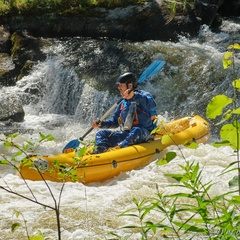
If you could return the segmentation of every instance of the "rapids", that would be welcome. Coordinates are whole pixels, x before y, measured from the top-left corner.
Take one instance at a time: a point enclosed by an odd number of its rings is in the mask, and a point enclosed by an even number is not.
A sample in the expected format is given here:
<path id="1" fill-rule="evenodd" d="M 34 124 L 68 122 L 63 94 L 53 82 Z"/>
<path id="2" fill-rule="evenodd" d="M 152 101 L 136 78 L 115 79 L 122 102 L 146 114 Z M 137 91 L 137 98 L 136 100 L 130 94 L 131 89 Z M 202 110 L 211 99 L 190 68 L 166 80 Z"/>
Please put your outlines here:
<path id="1" fill-rule="evenodd" d="M 227 70 L 223 70 L 221 61 L 226 48 L 240 39 L 240 18 L 224 20 L 220 33 L 213 33 L 204 25 L 197 39 L 189 39 L 184 35 L 178 43 L 154 41 L 133 43 L 102 39 L 98 40 L 79 38 L 49 39 L 50 45 L 41 50 L 49 53 L 46 61 L 36 64 L 32 72 L 12 87 L 1 87 L 0 95 L 7 94 L 16 96 L 21 102 L 26 114 L 24 123 L 8 123 L 0 125 L 1 131 L 0 139 L 4 139 L 6 133 L 19 132 L 16 142 L 20 144 L 26 141 L 37 141 L 39 132 L 53 135 L 56 140 L 40 145 L 38 151 L 43 155 L 60 153 L 64 145 L 69 141 L 83 135 L 90 126 L 92 120 L 102 115 L 113 104 L 118 100 L 119 96 L 116 91 L 114 82 L 117 76 L 126 71 L 133 71 L 139 76 L 154 59 L 164 59 L 167 63 L 160 73 L 152 79 L 147 81 L 140 87 L 152 93 L 155 97 L 158 105 L 159 117 L 169 121 L 195 112 L 204 117 L 206 106 L 213 96 L 223 93 L 231 96 L 232 92 L 231 83 L 231 76 Z M 132 198 L 141 199 L 152 196 L 156 193 L 156 183 L 160 191 L 171 193 L 182 190 L 175 187 L 170 187 L 172 180 L 163 175 L 167 173 L 177 173 L 181 171 L 179 164 L 184 165 L 185 161 L 177 147 L 173 146 L 163 151 L 162 156 L 168 151 L 176 151 L 177 157 L 169 164 L 159 167 L 153 162 L 141 169 L 123 173 L 112 179 L 103 182 L 84 185 L 80 183 L 67 183 L 64 189 L 61 202 L 62 239 L 66 240 L 89 239 L 109 239 L 108 232 L 115 231 L 122 236 L 128 232 L 120 227 L 135 223 L 133 218 L 117 217 L 121 212 L 133 207 Z M 17 221 L 23 224 L 24 220 L 20 217 L 16 218 L 13 211 L 18 211 L 23 214 L 30 236 L 40 230 L 51 239 L 57 239 L 55 213 L 0 189 L 0 239 L 8 240 L 16 239 L 20 240 L 27 239 L 25 228 L 20 228 L 15 232 L 11 232 L 11 225 Z M 200 145 L 198 149 L 188 149 L 181 147 L 186 160 L 198 162 L 203 169 L 202 177 L 204 182 L 212 181 L 215 185 L 209 192 L 213 196 L 229 190 L 228 183 L 235 173 L 220 175 L 223 170 L 232 162 L 236 160 L 232 149 L 228 147 L 214 148 L 210 144 L 217 139 L 219 134 L 219 129 L 211 121 L 212 131 L 212 136 L 207 145 Z M 29 195 L 28 189 L 11 168 L 0 165 L 0 186 L 6 185 L 15 190 L 20 194 Z M 51 197 L 44 183 L 27 181 L 37 199 L 47 204 L 53 204 Z M 60 183 L 48 182 L 56 198 L 61 188 Z M 0 142 L 0 153 L 11 156 L 11 152 L 6 150 Z M 88 135 L 86 139 L 93 139 L 96 129 Z M 31 94 L 35 90 L 41 94 Z"/>

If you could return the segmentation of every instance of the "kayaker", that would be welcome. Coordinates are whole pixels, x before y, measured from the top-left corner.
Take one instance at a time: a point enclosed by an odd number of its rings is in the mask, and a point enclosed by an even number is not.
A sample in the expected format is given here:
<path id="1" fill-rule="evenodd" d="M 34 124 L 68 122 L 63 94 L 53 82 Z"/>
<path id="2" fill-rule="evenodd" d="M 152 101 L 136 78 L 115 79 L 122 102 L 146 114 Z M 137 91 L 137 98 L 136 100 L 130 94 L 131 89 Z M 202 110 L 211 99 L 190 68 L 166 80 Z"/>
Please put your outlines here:
<path id="1" fill-rule="evenodd" d="M 114 147 L 123 148 L 127 147 L 131 145 L 149 141 L 151 138 L 151 131 L 157 126 L 154 122 L 157 116 L 156 103 L 152 95 L 145 91 L 136 89 L 137 85 L 137 79 L 135 75 L 131 72 L 127 72 L 122 75 L 117 79 L 116 83 L 121 94 L 123 99 L 118 105 L 114 111 L 112 117 L 101 122 L 94 120 L 92 124 L 93 129 L 98 127 L 105 129 L 100 131 L 96 133 L 95 142 L 95 147 L 92 153 L 95 154 L 104 152 L 108 149 Z M 114 131 L 108 129 L 112 128 L 117 128 L 120 127 L 120 130 Z"/>

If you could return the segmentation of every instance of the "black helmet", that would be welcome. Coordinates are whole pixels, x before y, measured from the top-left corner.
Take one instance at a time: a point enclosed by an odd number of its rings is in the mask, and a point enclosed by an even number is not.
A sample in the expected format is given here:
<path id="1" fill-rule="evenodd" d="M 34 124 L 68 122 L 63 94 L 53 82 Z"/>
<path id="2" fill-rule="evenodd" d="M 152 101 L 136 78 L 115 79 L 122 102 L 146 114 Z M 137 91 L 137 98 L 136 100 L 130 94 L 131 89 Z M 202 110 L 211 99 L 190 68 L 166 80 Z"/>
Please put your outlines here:
<path id="1" fill-rule="evenodd" d="M 134 84 L 133 85 L 133 88 L 136 88 L 137 86 L 137 79 L 135 75 L 136 74 L 130 73 L 132 72 L 128 72 L 126 73 L 125 73 L 118 77 L 117 82 L 116 80 L 116 84 L 125 83 L 128 85 L 130 83 Z"/>

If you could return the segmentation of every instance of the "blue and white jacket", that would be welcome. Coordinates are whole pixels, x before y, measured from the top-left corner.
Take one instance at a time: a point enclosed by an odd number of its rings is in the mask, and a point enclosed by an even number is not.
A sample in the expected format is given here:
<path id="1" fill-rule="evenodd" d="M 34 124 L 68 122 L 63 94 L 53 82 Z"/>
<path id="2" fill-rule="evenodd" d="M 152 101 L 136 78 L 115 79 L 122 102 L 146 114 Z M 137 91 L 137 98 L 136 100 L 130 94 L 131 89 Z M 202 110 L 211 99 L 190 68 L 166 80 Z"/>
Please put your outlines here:
<path id="1" fill-rule="evenodd" d="M 136 102 L 137 104 L 137 109 L 135 113 L 133 122 L 132 127 L 141 127 L 147 129 L 150 133 L 156 126 L 156 125 L 153 120 L 157 117 L 156 103 L 152 95 L 149 93 L 145 91 L 141 90 L 135 90 L 133 98 L 128 100 L 124 99 L 120 102 L 114 112 L 112 117 L 106 120 L 102 121 L 101 126 L 101 128 L 115 128 L 119 127 L 124 126 L 125 121 L 129 111 L 130 106 L 132 102 Z"/>

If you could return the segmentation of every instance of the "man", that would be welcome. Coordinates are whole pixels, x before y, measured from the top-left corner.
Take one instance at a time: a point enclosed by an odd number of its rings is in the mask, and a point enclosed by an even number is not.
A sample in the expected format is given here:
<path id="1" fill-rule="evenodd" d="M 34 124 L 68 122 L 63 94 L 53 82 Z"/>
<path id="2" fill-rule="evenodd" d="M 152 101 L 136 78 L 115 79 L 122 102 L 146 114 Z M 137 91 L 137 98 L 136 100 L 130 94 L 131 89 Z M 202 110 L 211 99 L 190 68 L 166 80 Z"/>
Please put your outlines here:
<path id="1" fill-rule="evenodd" d="M 118 89 L 123 98 L 116 108 L 111 118 L 100 122 L 96 120 L 92 122 L 92 127 L 95 128 L 97 127 L 106 129 L 111 128 L 115 128 L 120 127 L 120 131 L 102 130 L 97 133 L 95 139 L 95 149 L 93 150 L 93 154 L 101 153 L 107 151 L 108 148 L 115 147 L 124 148 L 129 146 L 135 144 L 146 142 L 151 139 L 151 132 L 156 126 L 153 120 L 157 117 L 156 107 L 156 103 L 151 94 L 145 91 L 140 91 L 136 89 L 137 85 L 137 78 L 133 73 L 129 72 L 120 76 L 117 80 Z"/>

